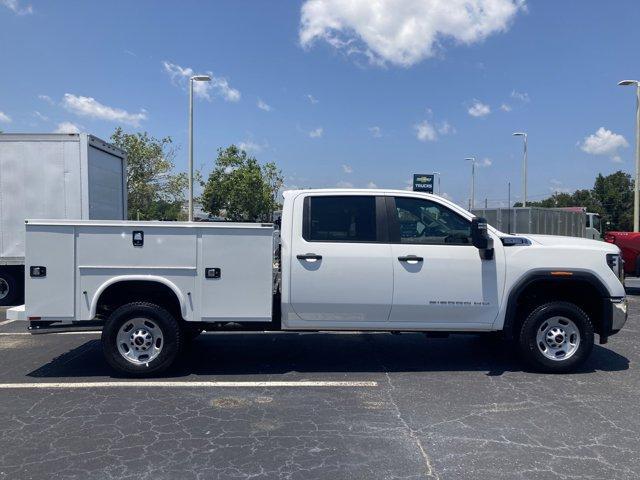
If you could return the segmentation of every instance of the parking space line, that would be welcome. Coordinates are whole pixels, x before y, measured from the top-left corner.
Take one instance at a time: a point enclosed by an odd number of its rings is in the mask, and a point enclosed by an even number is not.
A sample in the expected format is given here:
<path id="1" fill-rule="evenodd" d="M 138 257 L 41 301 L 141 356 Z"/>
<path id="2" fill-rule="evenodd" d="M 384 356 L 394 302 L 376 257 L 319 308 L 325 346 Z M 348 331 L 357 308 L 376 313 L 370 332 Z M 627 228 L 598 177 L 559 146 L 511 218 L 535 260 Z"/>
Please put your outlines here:
<path id="1" fill-rule="evenodd" d="M 111 382 L 70 382 L 64 383 L 58 382 L 36 383 L 0 383 L 0 390 L 13 389 L 77 389 L 100 388 L 215 388 L 266 388 L 277 387 L 281 388 L 298 387 L 345 387 L 349 388 L 377 387 L 379 382 L 373 381 L 192 381 L 113 381 Z"/>
<path id="2" fill-rule="evenodd" d="M 38 334 L 34 335 L 29 332 L 0 332 L 0 336 L 28 335 L 37 337 L 47 335 L 91 335 L 100 334 L 100 331 L 86 331 L 82 332 L 54 332 L 47 334 Z"/>
<path id="3" fill-rule="evenodd" d="M 0 326 L 6 325 L 11 323 L 15 321 L 16 320 L 10 319 L 9 320 L 5 320 L 0 322 Z"/>

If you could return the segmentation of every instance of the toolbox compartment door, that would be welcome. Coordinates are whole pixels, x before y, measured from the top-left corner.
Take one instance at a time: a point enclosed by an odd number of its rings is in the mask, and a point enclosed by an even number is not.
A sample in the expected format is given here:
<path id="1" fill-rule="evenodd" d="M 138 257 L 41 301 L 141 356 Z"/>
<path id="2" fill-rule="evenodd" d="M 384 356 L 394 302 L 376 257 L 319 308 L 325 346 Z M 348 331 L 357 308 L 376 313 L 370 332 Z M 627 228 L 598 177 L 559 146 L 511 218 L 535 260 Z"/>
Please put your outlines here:
<path id="1" fill-rule="evenodd" d="M 36 225 L 26 224 L 26 233 L 25 297 L 28 317 L 40 317 L 50 319 L 73 320 L 75 315 L 74 300 L 75 281 L 74 276 L 75 259 L 74 244 L 74 227 L 66 225 Z M 40 267 L 36 274 L 32 276 L 31 268 Z"/>

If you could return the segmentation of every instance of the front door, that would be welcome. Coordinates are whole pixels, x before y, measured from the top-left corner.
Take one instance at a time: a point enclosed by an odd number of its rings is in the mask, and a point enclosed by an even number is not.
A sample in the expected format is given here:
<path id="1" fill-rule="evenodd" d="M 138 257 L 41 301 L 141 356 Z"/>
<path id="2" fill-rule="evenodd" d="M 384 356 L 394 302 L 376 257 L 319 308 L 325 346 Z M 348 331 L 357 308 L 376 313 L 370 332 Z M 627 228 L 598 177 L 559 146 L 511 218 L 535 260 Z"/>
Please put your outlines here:
<path id="1" fill-rule="evenodd" d="M 504 279 L 504 262 L 499 238 L 494 239 L 495 255 L 492 260 L 484 260 L 480 257 L 479 250 L 471 244 L 470 231 L 471 222 L 444 204 L 422 197 L 387 197 L 394 273 L 394 286 L 393 305 L 390 317 L 391 322 L 414 324 L 443 329 L 479 326 L 484 329 L 494 322 L 499 310 Z"/>
<path id="2" fill-rule="evenodd" d="M 288 319 L 289 324 L 312 322 L 309 326 L 356 328 L 374 323 L 387 323 L 391 307 L 393 286 L 393 268 L 391 258 L 391 246 L 386 239 L 387 231 L 384 225 L 385 204 L 382 196 L 346 195 L 315 195 L 296 198 L 294 206 L 294 227 L 291 252 L 291 304 L 296 317 Z"/>

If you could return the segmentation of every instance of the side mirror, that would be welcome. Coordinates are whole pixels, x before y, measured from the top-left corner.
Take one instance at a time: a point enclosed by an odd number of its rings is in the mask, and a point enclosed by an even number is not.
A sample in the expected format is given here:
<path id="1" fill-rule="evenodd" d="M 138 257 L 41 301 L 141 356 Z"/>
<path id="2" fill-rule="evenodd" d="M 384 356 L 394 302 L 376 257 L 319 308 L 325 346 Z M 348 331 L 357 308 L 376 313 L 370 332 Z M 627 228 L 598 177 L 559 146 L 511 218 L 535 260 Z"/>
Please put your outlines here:
<path id="1" fill-rule="evenodd" d="M 477 217 L 472 219 L 471 228 L 471 237 L 473 245 L 480 250 L 482 258 L 488 260 L 493 258 L 493 241 L 488 232 L 487 223 L 485 218 Z"/>

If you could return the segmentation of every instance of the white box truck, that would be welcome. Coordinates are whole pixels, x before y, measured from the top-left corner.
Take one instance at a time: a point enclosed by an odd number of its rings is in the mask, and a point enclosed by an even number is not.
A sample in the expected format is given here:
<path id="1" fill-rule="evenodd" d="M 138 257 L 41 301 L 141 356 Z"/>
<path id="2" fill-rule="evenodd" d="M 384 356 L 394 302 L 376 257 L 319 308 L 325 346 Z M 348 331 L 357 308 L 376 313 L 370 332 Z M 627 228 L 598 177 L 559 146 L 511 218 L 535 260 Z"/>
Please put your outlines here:
<path id="1" fill-rule="evenodd" d="M 102 328 L 103 352 L 108 363 L 119 371 L 138 376 L 156 373 L 168 367 L 191 339 L 202 331 L 424 331 L 439 336 L 452 332 L 500 332 L 517 346 L 524 359 L 539 370 L 558 372 L 573 370 L 589 356 L 597 333 L 602 344 L 626 324 L 627 310 L 620 250 L 613 244 L 578 238 L 540 235 L 509 235 L 495 229 L 462 208 L 438 196 L 406 191 L 336 189 L 285 191 L 279 236 L 272 224 L 29 220 L 26 225 L 26 251 L 27 271 L 26 305 L 9 310 L 7 318 L 27 320 L 32 334 Z"/>
<path id="2" fill-rule="evenodd" d="M 471 210 L 475 215 L 486 218 L 489 224 L 498 229 L 509 233 L 554 235 L 579 237 L 597 240 L 601 240 L 601 220 L 599 214 L 587 212 L 586 207 L 570 207 L 552 208 L 530 207 L 515 207 L 513 208 L 483 208 Z"/>
<path id="3" fill-rule="evenodd" d="M 23 302 L 24 285 L 25 219 L 32 218 L 93 220 L 106 219 L 123 220 L 127 218 L 126 156 L 123 151 L 96 137 L 83 133 L 79 134 L 0 134 L 0 305 L 15 305 Z"/>

